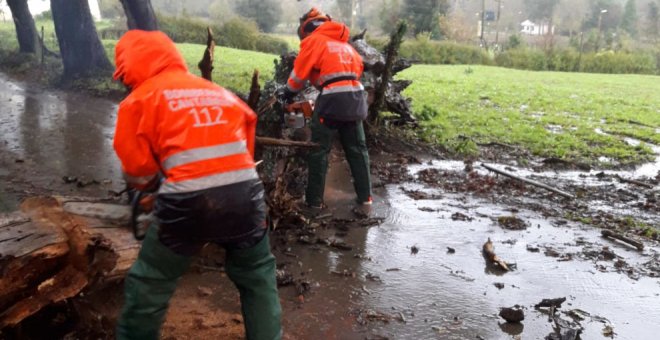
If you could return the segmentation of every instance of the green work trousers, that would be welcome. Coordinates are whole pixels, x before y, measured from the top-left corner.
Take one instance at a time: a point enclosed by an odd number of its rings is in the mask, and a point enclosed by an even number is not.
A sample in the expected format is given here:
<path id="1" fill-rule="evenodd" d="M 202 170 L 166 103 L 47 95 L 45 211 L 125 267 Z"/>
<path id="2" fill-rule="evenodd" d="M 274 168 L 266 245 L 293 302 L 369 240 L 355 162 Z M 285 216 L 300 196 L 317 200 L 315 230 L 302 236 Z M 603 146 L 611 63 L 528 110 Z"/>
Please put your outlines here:
<path id="1" fill-rule="evenodd" d="M 307 159 L 308 165 L 308 182 L 306 192 L 306 203 L 311 206 L 320 206 L 323 202 L 324 191 L 328 164 L 328 155 L 331 150 L 333 133 L 337 129 L 345 155 L 350 167 L 358 202 L 362 203 L 371 199 L 371 184 L 369 158 L 362 121 L 352 122 L 321 122 L 316 111 L 313 116 L 311 124 L 312 142 L 318 143 L 320 147 L 310 152 Z"/>
<path id="2" fill-rule="evenodd" d="M 160 329 L 166 313 L 170 299 L 175 290 L 178 279 L 184 274 L 191 262 L 191 257 L 178 255 L 162 244 L 158 238 L 158 228 L 153 224 L 149 229 L 137 259 L 131 268 L 125 280 L 125 300 L 117 328 L 117 339 L 138 339 L 142 340 L 159 339 Z M 281 309 L 276 285 L 275 270 L 275 259 L 270 250 L 269 239 L 267 233 L 262 240 L 250 249 L 226 249 L 226 272 L 239 291 L 247 339 L 281 340 Z"/>

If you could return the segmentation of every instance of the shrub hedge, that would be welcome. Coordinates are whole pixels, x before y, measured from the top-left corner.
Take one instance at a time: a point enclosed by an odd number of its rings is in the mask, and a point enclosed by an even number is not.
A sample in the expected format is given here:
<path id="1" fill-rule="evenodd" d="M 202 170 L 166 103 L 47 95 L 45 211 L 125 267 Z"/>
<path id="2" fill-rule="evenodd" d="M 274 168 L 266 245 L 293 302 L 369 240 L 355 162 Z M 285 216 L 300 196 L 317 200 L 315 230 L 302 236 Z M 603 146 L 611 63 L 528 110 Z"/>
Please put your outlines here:
<path id="1" fill-rule="evenodd" d="M 430 35 L 426 34 L 419 34 L 415 39 L 404 41 L 400 51 L 401 56 L 417 62 L 428 64 L 474 64 L 493 65 L 492 60 L 486 52 L 478 47 L 469 45 L 445 41 L 436 41 L 431 39 Z"/>
<path id="2" fill-rule="evenodd" d="M 551 53 L 545 53 L 539 50 L 526 48 L 509 49 L 499 54 L 495 58 L 496 65 L 504 67 L 540 71 L 554 71 L 577 72 L 623 74 L 629 73 L 640 74 L 660 74 L 660 53 L 647 51 L 628 52 L 624 51 L 609 51 L 597 53 L 592 52 L 579 55 L 579 53 L 571 49 L 558 50 Z"/>
<path id="3" fill-rule="evenodd" d="M 247 50 L 251 50 L 269 53 L 278 54 L 285 53 L 288 49 L 288 45 L 285 40 L 261 33 L 255 23 L 245 19 L 235 18 L 230 20 L 222 25 L 213 25 L 204 20 L 188 17 L 178 17 L 159 15 L 158 18 L 159 29 L 166 33 L 174 42 L 181 43 L 190 43 L 205 44 L 207 39 L 206 32 L 207 27 L 211 27 L 217 44 L 223 46 Z M 105 29 L 99 31 L 100 36 L 105 39 L 110 38 L 119 38 L 126 30 L 113 27 Z"/>

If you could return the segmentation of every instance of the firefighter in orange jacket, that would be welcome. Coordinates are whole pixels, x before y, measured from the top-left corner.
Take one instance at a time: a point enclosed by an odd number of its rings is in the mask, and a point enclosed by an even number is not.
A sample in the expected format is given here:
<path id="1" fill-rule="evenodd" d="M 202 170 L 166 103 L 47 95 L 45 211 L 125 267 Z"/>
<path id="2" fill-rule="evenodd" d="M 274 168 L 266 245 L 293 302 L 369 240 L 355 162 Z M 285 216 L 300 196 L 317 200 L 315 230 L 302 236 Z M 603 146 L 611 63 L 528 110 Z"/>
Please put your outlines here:
<path id="1" fill-rule="evenodd" d="M 281 338 L 280 309 L 275 276 L 275 260 L 270 250 L 267 232 L 263 186 L 258 177 L 253 159 L 256 121 L 256 114 L 235 95 L 221 87 L 189 73 L 173 42 L 163 32 L 131 30 L 121 38 L 116 47 L 116 70 L 114 77 L 131 89 L 131 93 L 119 106 L 114 143 L 127 183 L 140 190 L 154 189 L 159 183 L 155 207 L 158 223 L 150 226 L 137 259 L 130 270 L 125 282 L 125 304 L 118 322 L 117 339 L 156 339 L 178 279 L 188 268 L 192 256 L 206 243 L 213 242 L 226 248 L 226 274 L 239 289 L 247 339 L 277 339 Z"/>
<path id="2" fill-rule="evenodd" d="M 350 32 L 347 26 L 332 19 L 314 8 L 301 17 L 298 32 L 301 41 L 299 54 L 294 63 L 294 68 L 288 80 L 286 89 L 281 94 L 283 101 L 289 101 L 305 87 L 307 81 L 320 90 L 320 94 L 317 98 L 311 124 L 312 140 L 322 146 L 308 155 L 308 182 L 305 199 L 308 211 L 312 214 L 319 212 L 322 207 L 328 159 L 334 129 L 338 131 L 343 148 L 352 173 L 354 186 L 357 195 L 358 211 L 362 214 L 367 213 L 372 202 L 369 158 L 362 121 L 367 117 L 368 106 L 366 92 L 359 80 L 363 71 L 362 58 L 348 42 Z"/>

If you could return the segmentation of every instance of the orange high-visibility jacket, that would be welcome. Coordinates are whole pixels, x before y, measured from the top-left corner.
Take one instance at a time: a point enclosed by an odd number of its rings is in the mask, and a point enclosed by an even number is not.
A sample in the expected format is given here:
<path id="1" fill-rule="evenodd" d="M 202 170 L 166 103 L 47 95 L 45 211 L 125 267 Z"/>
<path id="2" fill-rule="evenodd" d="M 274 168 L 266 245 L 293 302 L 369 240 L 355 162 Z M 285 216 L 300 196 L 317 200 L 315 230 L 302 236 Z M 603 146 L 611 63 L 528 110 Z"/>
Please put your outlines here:
<path id="1" fill-rule="evenodd" d="M 297 93 L 305 87 L 307 81 L 322 91 L 317 101 L 315 108 L 322 117 L 345 121 L 351 121 L 365 119 L 367 112 L 366 93 L 363 86 L 359 80 L 363 71 L 363 62 L 361 57 L 357 52 L 348 42 L 350 32 L 347 26 L 339 22 L 329 21 L 322 24 L 301 42 L 299 54 L 294 63 L 294 68 L 287 82 L 287 88 L 291 91 Z"/>
<path id="2" fill-rule="evenodd" d="M 116 47 L 116 66 L 115 79 L 120 79 L 133 90 L 119 106 L 114 142 L 114 148 L 120 160 L 128 184 L 142 190 L 154 181 L 160 172 L 165 180 L 158 192 L 162 194 L 191 192 L 245 181 L 258 178 L 253 158 L 256 115 L 245 103 L 232 93 L 217 85 L 189 73 L 183 59 L 171 40 L 163 32 L 131 30 L 120 39 Z"/>

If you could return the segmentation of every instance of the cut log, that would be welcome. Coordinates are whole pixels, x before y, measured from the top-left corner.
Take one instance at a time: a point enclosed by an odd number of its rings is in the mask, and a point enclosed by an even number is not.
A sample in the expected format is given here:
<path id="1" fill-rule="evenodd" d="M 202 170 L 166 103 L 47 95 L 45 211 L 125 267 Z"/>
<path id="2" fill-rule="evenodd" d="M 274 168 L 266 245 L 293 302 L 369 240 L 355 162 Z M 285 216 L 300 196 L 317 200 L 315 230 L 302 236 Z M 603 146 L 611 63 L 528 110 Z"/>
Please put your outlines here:
<path id="1" fill-rule="evenodd" d="M 643 243 L 622 235 L 610 230 L 603 230 L 601 233 L 603 237 L 615 239 L 626 243 L 633 246 L 639 250 L 639 251 L 643 251 L 644 247 Z"/>
<path id="2" fill-rule="evenodd" d="M 21 211 L 0 216 L 0 301 L 0 329 L 13 326 L 47 306 L 76 296 L 80 293 L 102 289 L 107 284 L 122 279 L 139 253 L 139 245 L 124 222 L 130 211 L 128 206 L 113 204 L 82 201 L 78 199 L 47 197 L 27 198 L 20 206 Z"/>
<path id="3" fill-rule="evenodd" d="M 573 199 L 576 197 L 571 194 L 549 186 L 545 184 L 532 180 L 518 176 L 482 163 L 482 167 L 501 175 L 509 177 L 532 185 L 538 187 L 542 188 L 562 196 L 568 198 Z"/>
<path id="4" fill-rule="evenodd" d="M 202 77 L 207 80 L 212 81 L 212 72 L 214 68 L 213 66 L 214 56 L 215 41 L 214 40 L 212 31 L 210 27 L 207 27 L 207 47 L 204 52 L 203 58 L 198 64 L 198 68 L 200 69 Z"/>
<path id="5" fill-rule="evenodd" d="M 510 269 L 507 263 L 497 256 L 494 251 L 494 247 L 492 242 L 489 237 L 487 241 L 483 246 L 483 253 L 485 258 L 491 263 L 497 266 L 506 271 L 510 271 Z"/>

